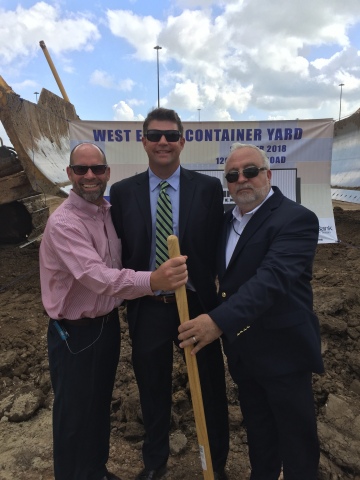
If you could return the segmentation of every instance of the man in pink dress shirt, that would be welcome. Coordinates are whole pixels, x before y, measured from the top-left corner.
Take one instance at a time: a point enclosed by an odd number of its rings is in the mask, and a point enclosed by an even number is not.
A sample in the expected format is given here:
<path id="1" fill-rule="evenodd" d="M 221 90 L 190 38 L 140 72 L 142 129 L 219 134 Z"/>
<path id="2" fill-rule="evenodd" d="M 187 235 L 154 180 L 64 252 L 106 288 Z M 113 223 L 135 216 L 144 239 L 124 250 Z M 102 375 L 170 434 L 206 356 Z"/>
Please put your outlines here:
<path id="1" fill-rule="evenodd" d="M 56 480 L 115 480 L 120 478 L 106 470 L 109 453 L 110 425 L 110 404 L 120 350 L 120 331 L 118 308 L 124 300 L 150 295 L 159 290 L 173 290 L 187 282 L 186 256 L 170 259 L 155 271 L 138 271 L 122 268 L 121 259 L 121 245 L 113 226 L 110 214 L 110 205 L 103 197 L 110 174 L 104 153 L 98 146 L 90 143 L 81 143 L 72 150 L 67 173 L 73 187 L 68 197 L 49 218 L 40 247 L 40 275 L 43 304 L 50 318 L 48 333 L 48 349 L 51 380 L 54 392 L 53 421 L 54 472 Z"/>

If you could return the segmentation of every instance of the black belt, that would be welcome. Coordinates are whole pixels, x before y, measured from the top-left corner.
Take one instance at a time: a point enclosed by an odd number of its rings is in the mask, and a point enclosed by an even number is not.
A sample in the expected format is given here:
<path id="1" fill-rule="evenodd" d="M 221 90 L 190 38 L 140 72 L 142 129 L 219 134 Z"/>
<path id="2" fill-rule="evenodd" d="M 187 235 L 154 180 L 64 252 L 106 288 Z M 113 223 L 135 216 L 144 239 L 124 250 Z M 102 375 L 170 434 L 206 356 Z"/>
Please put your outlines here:
<path id="1" fill-rule="evenodd" d="M 154 301 L 159 302 L 165 303 L 167 304 L 176 302 L 176 298 L 175 294 L 166 294 L 162 295 L 148 296 L 148 298 Z"/>
<path id="2" fill-rule="evenodd" d="M 103 322 L 105 324 L 112 320 L 119 317 L 117 313 L 119 309 L 115 308 L 109 313 L 108 314 L 92 318 L 88 317 L 79 319 L 72 320 L 66 319 L 61 319 L 57 320 L 62 323 L 61 324 L 69 326 L 90 326 L 95 324 L 96 323 L 101 323 Z"/>
<path id="3" fill-rule="evenodd" d="M 176 298 L 175 293 L 171 293 L 173 294 L 163 294 L 151 296 L 150 296 L 145 297 L 148 298 L 152 300 L 157 302 L 161 302 L 167 304 L 171 304 L 176 302 Z M 186 292 L 188 296 L 190 295 L 194 295 L 197 293 L 195 292 L 187 289 Z"/>

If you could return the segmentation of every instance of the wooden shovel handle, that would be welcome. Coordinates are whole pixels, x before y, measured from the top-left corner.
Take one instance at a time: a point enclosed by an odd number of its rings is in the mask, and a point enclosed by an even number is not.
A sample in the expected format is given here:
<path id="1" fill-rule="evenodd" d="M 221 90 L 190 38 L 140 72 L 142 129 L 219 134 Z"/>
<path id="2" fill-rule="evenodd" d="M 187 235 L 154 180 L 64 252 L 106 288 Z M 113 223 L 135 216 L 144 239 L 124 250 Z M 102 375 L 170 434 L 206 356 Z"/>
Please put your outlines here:
<path id="1" fill-rule="evenodd" d="M 196 428 L 199 445 L 201 462 L 203 471 L 204 480 L 214 480 L 214 476 L 211 457 L 205 418 L 202 395 L 196 356 L 191 354 L 192 346 L 184 348 L 188 375 Z M 175 291 L 177 306 L 181 324 L 189 320 L 189 314 L 186 290 L 185 284 Z M 174 235 L 170 235 L 167 240 L 170 259 L 180 255 L 178 238 Z"/>

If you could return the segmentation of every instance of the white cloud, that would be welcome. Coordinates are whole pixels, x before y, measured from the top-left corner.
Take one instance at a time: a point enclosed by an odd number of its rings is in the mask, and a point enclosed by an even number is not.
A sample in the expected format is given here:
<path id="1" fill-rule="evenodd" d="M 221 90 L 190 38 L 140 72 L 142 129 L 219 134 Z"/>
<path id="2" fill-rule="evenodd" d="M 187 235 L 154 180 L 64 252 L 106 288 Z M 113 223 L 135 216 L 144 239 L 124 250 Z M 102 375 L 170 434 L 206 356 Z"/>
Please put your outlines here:
<path id="1" fill-rule="evenodd" d="M 114 80 L 113 76 L 112 76 L 107 73 L 103 71 L 96 70 L 91 74 L 90 79 L 90 83 L 94 85 L 98 85 L 103 87 L 106 88 L 113 88 L 114 86 Z"/>
<path id="2" fill-rule="evenodd" d="M 1 21 L 0 32 L 0 60 L 3 66 L 15 61 L 35 56 L 39 50 L 39 41 L 43 39 L 47 48 L 56 54 L 78 50 L 91 50 L 95 42 L 99 40 L 100 36 L 97 26 L 80 13 L 62 19 L 60 9 L 43 2 L 38 2 L 28 9 L 18 5 L 15 10 L 0 10 Z"/>
<path id="3" fill-rule="evenodd" d="M 131 106 L 140 106 L 145 104 L 144 100 L 134 99 L 136 98 L 127 100 L 127 103 Z"/>
<path id="4" fill-rule="evenodd" d="M 329 65 L 331 63 L 331 59 L 327 58 L 318 58 L 311 62 L 311 66 L 312 64 L 316 69 L 321 70 L 325 67 Z M 336 56 L 339 56 L 339 53 L 337 53 Z"/>
<path id="5" fill-rule="evenodd" d="M 128 78 L 118 82 L 118 89 L 120 90 L 127 91 L 131 91 L 133 88 L 135 84 L 135 82 L 129 78 Z"/>
<path id="6" fill-rule="evenodd" d="M 114 116 L 113 120 L 126 121 L 137 121 L 135 120 L 141 121 L 145 118 L 141 115 L 135 115 L 133 110 L 132 109 L 127 103 L 123 101 L 119 101 L 118 103 L 113 106 Z"/>
<path id="7" fill-rule="evenodd" d="M 31 87 L 35 88 L 39 88 L 39 84 L 35 81 L 31 80 L 23 80 L 25 81 L 14 83 L 12 86 L 13 90 L 16 91 L 20 90 L 24 88 Z"/>
<path id="8" fill-rule="evenodd" d="M 346 87 L 346 91 L 354 91 L 357 96 L 360 88 L 360 78 L 353 75 L 348 72 L 340 70 L 338 73 L 336 85 L 340 86 L 340 83 L 344 83 L 343 88 L 344 90 Z"/>
<path id="9" fill-rule="evenodd" d="M 343 113 L 354 111 L 359 107 L 358 91 L 360 79 L 359 53 L 360 49 L 360 1 L 332 2 L 328 0 L 293 0 L 289 2 L 267 2 L 260 0 L 175 0 L 169 2 L 158 2 L 144 10 L 145 0 L 132 0 L 126 4 L 133 10 L 104 9 L 102 3 L 71 2 L 67 0 L 26 1 L 33 6 L 26 9 L 23 2 L 12 10 L 0 9 L 0 60 L 12 85 L 28 86 L 29 95 L 43 83 L 36 68 L 39 55 L 39 38 L 44 40 L 50 52 L 58 56 L 63 71 L 74 75 L 64 75 L 68 90 L 76 106 L 82 101 L 84 110 L 92 117 L 101 117 L 105 113 L 97 114 L 96 106 L 109 110 L 113 107 L 115 115 L 135 119 L 148 110 L 156 103 L 156 54 L 154 46 L 159 44 L 161 104 L 183 111 L 183 116 L 196 119 L 200 107 L 202 119 L 233 119 L 295 118 L 336 116 L 339 99 L 339 83 L 344 83 Z M 124 96 L 114 98 L 114 93 L 122 91 Z M 88 102 L 90 95 L 99 102 Z M 78 55 L 79 50 L 88 54 Z"/>
<path id="10" fill-rule="evenodd" d="M 210 10 L 183 11 L 177 17 L 170 17 L 159 36 L 160 44 L 166 48 L 168 60 L 171 56 L 178 62 L 179 68 L 174 78 L 182 78 L 181 89 L 178 79 L 164 99 L 169 104 L 181 104 L 182 99 L 188 109 L 200 103 L 218 111 L 243 113 L 251 104 L 269 111 L 269 115 L 279 116 L 281 111 L 293 107 L 293 112 L 302 117 L 306 111 L 325 104 L 328 96 L 336 97 L 335 79 L 347 72 L 347 65 L 356 65 L 356 60 L 348 58 L 342 68 L 334 64 L 337 56 L 344 60 L 349 47 L 348 29 L 360 20 L 360 3 L 353 1 L 341 7 L 324 0 L 316 2 L 307 0 L 284 3 L 281 8 L 274 8 L 274 4 L 256 0 L 250 2 L 241 1 L 225 2 L 225 10 L 215 17 Z M 309 46 L 331 46 L 339 49 L 332 59 L 310 60 L 304 56 L 304 49 Z M 317 71 L 330 64 L 334 67 L 327 81 L 329 88 L 319 88 L 322 81 Z M 351 73 L 351 86 L 359 77 L 359 72 Z M 171 73 L 167 72 L 165 86 L 171 77 Z M 184 2 L 187 6 L 193 2 Z"/>
<path id="11" fill-rule="evenodd" d="M 150 16 L 146 16 L 142 17 L 137 15 L 130 11 L 124 10 L 108 10 L 107 13 L 108 25 L 113 35 L 125 39 L 135 50 L 135 57 L 144 60 L 149 60 L 153 61 L 154 57 L 154 46 L 158 44 L 157 37 L 161 30 L 161 22 L 158 20 Z"/>
<path id="12" fill-rule="evenodd" d="M 194 83 L 189 80 L 184 81 L 186 82 L 176 84 L 172 91 L 165 100 L 162 101 L 162 105 L 168 104 L 172 106 L 178 108 L 182 107 L 188 110 L 195 110 L 199 108 L 200 102 L 199 93 L 197 84 Z"/>
<path id="13" fill-rule="evenodd" d="M 214 2 L 214 0 L 177 0 L 176 2 L 179 7 L 184 8 L 196 8 L 198 7 L 203 8 L 210 7 L 213 5 L 220 4 L 224 2 Z"/>
<path id="14" fill-rule="evenodd" d="M 108 89 L 112 89 L 126 91 L 131 91 L 136 83 L 129 78 L 120 81 L 116 81 L 113 75 L 111 75 L 106 72 L 98 70 L 95 70 L 90 77 L 90 83 L 93 85 L 97 85 Z"/>

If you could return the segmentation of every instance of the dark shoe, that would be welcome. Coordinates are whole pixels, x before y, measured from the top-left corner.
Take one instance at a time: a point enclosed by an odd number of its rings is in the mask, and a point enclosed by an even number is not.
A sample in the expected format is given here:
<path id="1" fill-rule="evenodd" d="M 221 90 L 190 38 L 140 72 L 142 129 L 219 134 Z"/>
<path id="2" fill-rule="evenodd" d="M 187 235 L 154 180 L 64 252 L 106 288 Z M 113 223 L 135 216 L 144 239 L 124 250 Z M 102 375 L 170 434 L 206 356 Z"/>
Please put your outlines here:
<path id="1" fill-rule="evenodd" d="M 109 472 L 106 475 L 100 479 L 101 480 L 121 480 L 121 478 L 117 476 L 116 475 Z"/>
<path id="2" fill-rule="evenodd" d="M 165 464 L 157 469 L 149 470 L 145 468 L 138 474 L 135 480 L 156 480 L 162 478 L 164 474 L 165 474 L 167 469 L 167 465 Z"/>
<path id="3" fill-rule="evenodd" d="M 228 480 L 228 477 L 224 469 L 216 471 L 214 471 L 214 480 Z"/>

